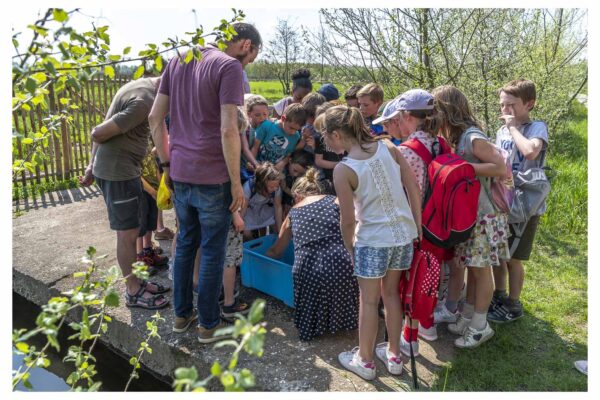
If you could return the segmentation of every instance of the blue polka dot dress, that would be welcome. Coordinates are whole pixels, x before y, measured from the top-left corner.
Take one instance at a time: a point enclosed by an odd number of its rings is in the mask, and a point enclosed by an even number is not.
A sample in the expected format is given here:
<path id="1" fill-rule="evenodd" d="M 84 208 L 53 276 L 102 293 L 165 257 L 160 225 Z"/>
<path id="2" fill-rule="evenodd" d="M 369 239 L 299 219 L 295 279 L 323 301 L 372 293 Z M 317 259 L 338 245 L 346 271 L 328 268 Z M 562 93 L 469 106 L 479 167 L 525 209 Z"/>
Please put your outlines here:
<path id="1" fill-rule="evenodd" d="M 293 236 L 295 260 L 293 268 L 295 315 L 294 321 L 299 333 L 300 340 L 308 341 L 322 334 L 345 330 L 358 329 L 359 290 L 349 254 L 344 246 L 340 228 L 340 211 L 338 205 L 334 203 L 336 196 L 326 196 L 318 201 L 290 210 L 289 215 Z"/>

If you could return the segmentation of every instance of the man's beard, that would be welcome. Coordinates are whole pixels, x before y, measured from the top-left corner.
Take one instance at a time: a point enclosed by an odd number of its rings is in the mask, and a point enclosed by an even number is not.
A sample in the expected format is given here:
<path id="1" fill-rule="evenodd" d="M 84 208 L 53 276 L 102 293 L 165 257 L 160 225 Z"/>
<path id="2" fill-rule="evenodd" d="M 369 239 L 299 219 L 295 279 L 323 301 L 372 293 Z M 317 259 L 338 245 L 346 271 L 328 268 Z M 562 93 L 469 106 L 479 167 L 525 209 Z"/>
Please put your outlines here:
<path id="1" fill-rule="evenodd" d="M 238 54 L 233 57 L 235 58 L 243 64 L 245 59 L 247 58 L 250 52 L 248 50 L 246 53 L 242 54 Z"/>

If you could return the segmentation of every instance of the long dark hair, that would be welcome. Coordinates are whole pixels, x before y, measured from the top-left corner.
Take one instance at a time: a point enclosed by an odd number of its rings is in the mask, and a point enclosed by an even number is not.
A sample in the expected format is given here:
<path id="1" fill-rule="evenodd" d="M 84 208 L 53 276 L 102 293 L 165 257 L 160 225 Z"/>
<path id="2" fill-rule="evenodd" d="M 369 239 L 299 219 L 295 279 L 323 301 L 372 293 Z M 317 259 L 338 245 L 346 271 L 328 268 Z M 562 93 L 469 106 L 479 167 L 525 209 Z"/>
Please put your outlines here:
<path id="1" fill-rule="evenodd" d="M 467 98 L 458 88 L 450 85 L 446 85 L 438 87 L 433 90 L 435 114 L 440 132 L 449 142 L 452 146 L 456 148 L 463 133 L 470 127 L 476 127 L 482 131 L 481 125 L 474 115 L 472 111 Z"/>

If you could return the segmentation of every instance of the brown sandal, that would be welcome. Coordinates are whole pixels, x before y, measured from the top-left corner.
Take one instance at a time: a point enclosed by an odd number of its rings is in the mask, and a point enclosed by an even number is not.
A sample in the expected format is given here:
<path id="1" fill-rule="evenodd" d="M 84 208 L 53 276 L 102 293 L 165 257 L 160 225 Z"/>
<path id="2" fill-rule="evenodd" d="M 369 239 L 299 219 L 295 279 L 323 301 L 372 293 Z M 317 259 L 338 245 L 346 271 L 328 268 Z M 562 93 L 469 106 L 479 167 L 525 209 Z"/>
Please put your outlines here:
<path id="1" fill-rule="evenodd" d="M 155 294 L 151 297 L 146 298 L 142 296 L 146 291 L 145 286 L 140 286 L 140 287 L 136 294 L 132 295 L 127 292 L 127 288 L 125 293 L 126 303 L 127 307 L 137 307 L 154 310 L 163 308 L 169 305 L 169 300 L 165 298 L 162 294 Z M 163 299 L 166 300 L 162 303 L 156 304 Z"/>
<path id="2" fill-rule="evenodd" d="M 147 292 L 154 294 L 160 294 L 168 292 L 170 289 L 170 287 L 166 287 L 161 284 L 157 282 L 145 280 L 142 280 L 140 283 L 141 286 L 146 289 Z M 156 286 L 157 290 L 155 292 L 151 292 L 147 289 L 147 285 L 150 284 Z"/>

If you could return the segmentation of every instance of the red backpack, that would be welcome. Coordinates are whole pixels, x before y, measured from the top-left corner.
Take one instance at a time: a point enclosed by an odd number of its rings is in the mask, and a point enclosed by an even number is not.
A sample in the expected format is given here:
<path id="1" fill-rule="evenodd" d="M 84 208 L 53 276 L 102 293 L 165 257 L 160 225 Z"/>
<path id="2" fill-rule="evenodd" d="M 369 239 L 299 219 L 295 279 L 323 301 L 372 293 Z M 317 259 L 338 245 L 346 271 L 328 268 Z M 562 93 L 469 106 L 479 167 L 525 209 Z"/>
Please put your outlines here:
<path id="1" fill-rule="evenodd" d="M 437 257 L 431 251 L 421 248 L 421 244 L 415 244 L 413 257 L 410 269 L 404 273 L 399 283 L 399 290 L 403 310 L 408 317 L 417 320 L 425 320 L 431 317 L 437 301 L 438 288 L 440 273 L 440 264 Z"/>
<path id="2" fill-rule="evenodd" d="M 444 139 L 438 136 L 440 151 L 433 156 L 426 146 L 416 139 L 409 140 L 400 145 L 412 149 L 428 166 L 428 184 L 423 205 L 422 218 L 423 231 L 424 237 L 437 247 L 448 249 L 468 239 L 477 221 L 480 182 L 476 179 L 473 166 L 451 151 Z"/>

